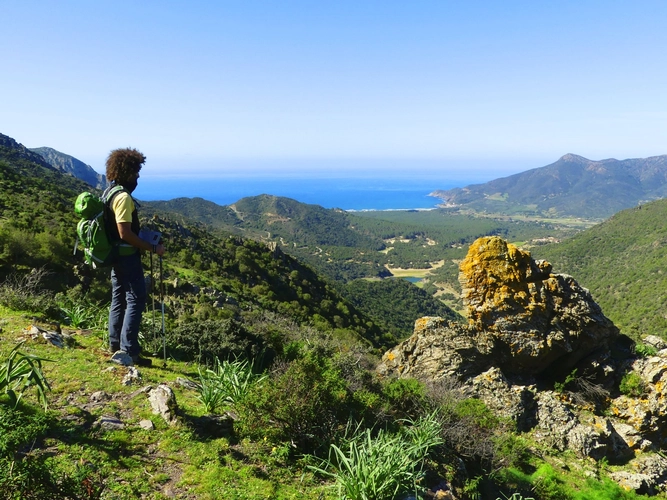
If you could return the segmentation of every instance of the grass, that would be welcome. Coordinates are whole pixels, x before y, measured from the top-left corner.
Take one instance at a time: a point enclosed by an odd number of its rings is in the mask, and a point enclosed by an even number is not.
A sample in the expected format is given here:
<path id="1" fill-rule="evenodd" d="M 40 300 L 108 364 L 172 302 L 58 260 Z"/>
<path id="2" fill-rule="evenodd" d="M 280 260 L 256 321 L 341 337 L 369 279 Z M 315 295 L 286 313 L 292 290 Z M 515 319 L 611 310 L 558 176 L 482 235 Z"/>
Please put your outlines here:
<path id="1" fill-rule="evenodd" d="M 48 394 L 49 412 L 58 423 L 50 428 L 45 438 L 30 451 L 29 457 L 43 460 L 44 466 L 73 481 L 80 487 L 87 485 L 94 494 L 70 498 L 143 498 L 149 500 L 162 500 L 166 498 L 199 499 L 231 499 L 270 498 L 274 500 L 293 500 L 307 498 L 322 500 L 340 500 L 342 484 L 349 483 L 352 491 L 347 498 L 364 498 L 353 494 L 369 485 L 372 474 L 382 475 L 382 460 L 392 468 L 405 467 L 415 475 L 400 477 L 414 481 L 422 473 L 418 453 L 412 455 L 412 463 L 390 461 L 394 458 L 409 458 L 411 447 L 423 450 L 428 434 L 398 437 L 394 434 L 363 434 L 357 439 L 338 444 L 331 454 L 333 467 L 321 464 L 331 475 L 321 474 L 307 467 L 313 463 L 302 459 L 290 460 L 284 446 L 261 439 L 252 441 L 206 435 L 199 431 L 198 420 L 206 412 L 195 390 L 187 389 L 175 382 L 178 377 L 197 380 L 198 365 L 170 360 L 165 367 L 161 363 L 149 368 L 141 368 L 142 382 L 138 385 L 124 386 L 121 381 L 127 369 L 113 366 L 108 362 L 109 354 L 102 347 L 101 332 L 75 335 L 76 342 L 72 348 L 60 349 L 40 339 L 27 338 L 26 331 L 32 321 L 25 315 L 0 307 L 1 328 L 0 359 L 6 359 L 15 345 L 24 340 L 21 349 L 25 354 L 54 360 L 42 365 L 44 374 L 52 389 Z M 543 462 L 535 462 L 535 474 L 517 473 L 506 480 L 510 486 L 518 484 L 524 492 L 539 484 L 546 496 L 534 494 L 523 498 L 590 500 L 608 498 L 630 499 L 643 497 L 627 493 L 620 494 L 617 486 L 606 480 L 599 483 L 586 482 L 586 473 L 595 470 L 595 464 L 560 454 L 551 469 L 542 467 Z M 139 388 L 166 383 L 174 390 L 179 407 L 179 422 L 171 426 L 152 413 L 149 403 Z M 117 416 L 126 426 L 121 430 L 105 431 L 94 426 L 94 422 L 103 415 Z M 39 400 L 34 390 L 27 390 L 21 404 L 39 406 Z M 111 400 L 98 403 L 91 402 L 91 393 L 104 390 L 111 396 Z M 151 419 L 156 429 L 151 431 L 143 430 L 138 423 L 144 419 Z M 7 493 L 0 490 L 0 498 L 7 498 Z M 557 497 L 564 490 L 571 496 Z M 5 403 L 8 396 L 1 396 L 0 401 Z M 548 459 L 549 451 L 540 454 Z M 384 498 L 371 494 L 367 498 Z"/>
<path id="2" fill-rule="evenodd" d="M 80 464 L 89 464 L 92 471 L 87 478 L 98 488 L 105 491 L 105 498 L 132 498 L 163 499 L 173 494 L 179 498 L 213 499 L 218 498 L 251 498 L 296 499 L 308 497 L 333 499 L 311 472 L 299 469 L 286 471 L 283 464 L 265 461 L 271 452 L 271 445 L 260 449 L 252 443 L 236 443 L 226 438 L 210 439 L 197 435 L 195 419 L 205 413 L 195 391 L 182 388 L 175 382 L 178 377 L 196 379 L 197 366 L 169 360 L 166 367 L 141 368 L 142 381 L 140 386 L 124 386 L 121 381 L 127 369 L 112 366 L 108 361 L 109 354 L 101 346 L 101 333 L 75 336 L 76 343 L 73 349 L 61 349 L 41 341 L 27 340 L 20 348 L 26 355 L 52 359 L 53 363 L 43 363 L 43 371 L 53 390 L 48 394 L 49 407 L 68 426 L 51 430 L 44 443 L 45 449 L 54 452 L 48 463 L 53 470 L 76 472 Z M 175 391 L 181 417 L 177 425 L 171 428 L 158 416 L 153 415 L 146 396 L 134 393 L 142 386 L 166 383 Z M 25 333 L 31 322 L 23 315 L 0 306 L 2 337 L 0 355 L 5 359 Z M 123 430 L 104 431 L 90 426 L 102 415 L 118 416 L 125 425 Z M 102 390 L 112 396 L 112 400 L 97 404 L 91 403 L 90 394 Z M 150 419 L 157 428 L 153 431 L 142 430 L 138 424 L 143 419 Z M 30 389 L 22 398 L 28 404 L 38 404 L 37 395 Z"/>

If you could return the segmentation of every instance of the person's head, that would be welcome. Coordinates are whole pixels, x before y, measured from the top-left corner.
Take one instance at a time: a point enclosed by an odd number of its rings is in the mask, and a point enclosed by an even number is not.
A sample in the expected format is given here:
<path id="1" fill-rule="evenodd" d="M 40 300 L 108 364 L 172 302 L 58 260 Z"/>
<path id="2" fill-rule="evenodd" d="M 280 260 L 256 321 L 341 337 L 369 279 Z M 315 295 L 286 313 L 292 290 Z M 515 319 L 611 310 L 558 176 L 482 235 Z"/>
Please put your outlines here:
<path id="1" fill-rule="evenodd" d="M 142 153 L 133 148 L 124 148 L 111 151 L 106 161 L 106 177 L 108 181 L 121 185 L 131 192 L 136 188 L 140 170 L 145 162 L 146 158 Z"/>

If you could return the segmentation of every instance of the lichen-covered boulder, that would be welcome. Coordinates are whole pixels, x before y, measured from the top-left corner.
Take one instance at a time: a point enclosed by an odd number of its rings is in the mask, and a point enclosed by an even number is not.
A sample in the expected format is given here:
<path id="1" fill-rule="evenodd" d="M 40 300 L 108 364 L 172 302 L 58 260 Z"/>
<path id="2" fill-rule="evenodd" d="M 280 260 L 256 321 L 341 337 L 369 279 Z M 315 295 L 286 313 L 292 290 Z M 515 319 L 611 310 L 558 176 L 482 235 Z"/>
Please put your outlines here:
<path id="1" fill-rule="evenodd" d="M 618 330 L 593 300 L 588 290 L 582 287 L 570 276 L 551 273 L 551 265 L 544 261 L 533 261 L 529 252 L 522 250 L 498 237 L 485 237 L 477 240 L 471 245 L 467 255 L 460 265 L 459 280 L 462 286 L 462 296 L 470 325 L 478 334 L 477 344 L 491 346 L 495 363 L 505 374 L 540 374 L 546 372 L 566 374 L 581 360 L 596 351 L 604 352 L 609 350 L 609 340 L 619 335 Z"/>

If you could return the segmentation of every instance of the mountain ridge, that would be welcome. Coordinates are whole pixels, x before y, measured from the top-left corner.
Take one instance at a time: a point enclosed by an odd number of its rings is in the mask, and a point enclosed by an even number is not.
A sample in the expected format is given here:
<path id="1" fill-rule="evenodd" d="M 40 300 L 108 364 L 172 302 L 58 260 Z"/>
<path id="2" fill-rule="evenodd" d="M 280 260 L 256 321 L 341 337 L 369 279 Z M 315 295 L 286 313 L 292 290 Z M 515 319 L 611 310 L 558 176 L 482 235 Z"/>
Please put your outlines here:
<path id="1" fill-rule="evenodd" d="M 99 174 L 90 166 L 70 155 L 61 152 L 49 147 L 40 147 L 36 148 L 28 148 L 33 152 L 43 157 L 45 161 L 61 172 L 69 174 L 82 180 L 94 187 L 100 189 L 104 189 L 108 184 L 105 175 Z"/>
<path id="2" fill-rule="evenodd" d="M 621 210 L 667 196 L 667 155 L 621 160 L 614 159 L 592 160 L 569 152 L 552 164 L 500 178 L 484 183 L 446 190 L 435 190 L 430 194 L 444 201 L 444 206 L 464 210 L 512 215 L 527 215 L 547 217 L 575 217 L 602 220 Z"/>

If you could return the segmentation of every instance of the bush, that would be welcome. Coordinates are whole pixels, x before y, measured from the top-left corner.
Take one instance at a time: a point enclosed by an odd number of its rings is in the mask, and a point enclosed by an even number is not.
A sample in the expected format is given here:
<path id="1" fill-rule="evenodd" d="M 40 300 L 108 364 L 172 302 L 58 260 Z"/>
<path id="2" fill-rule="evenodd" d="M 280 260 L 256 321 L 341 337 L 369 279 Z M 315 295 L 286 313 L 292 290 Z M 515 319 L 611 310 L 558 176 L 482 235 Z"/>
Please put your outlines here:
<path id="1" fill-rule="evenodd" d="M 54 317 L 56 316 L 57 309 L 51 292 L 43 288 L 44 282 L 49 273 L 43 268 L 34 269 L 28 274 L 13 273 L 8 275 L 4 281 L 0 284 L 0 304 L 14 310 L 28 311 Z"/>
<path id="2" fill-rule="evenodd" d="M 504 445 L 502 440 L 497 441 L 498 437 L 510 431 L 507 427 L 481 400 L 473 398 L 466 399 L 452 400 L 442 406 L 441 421 L 443 436 L 447 446 L 469 462 L 485 465 L 492 465 L 499 461 L 504 461 L 506 457 L 497 456 L 497 443 Z"/>
<path id="3" fill-rule="evenodd" d="M 279 363 L 269 379 L 265 381 L 261 388 L 253 387 L 245 398 L 237 404 L 236 409 L 240 417 L 236 427 L 240 434 L 256 439 L 269 438 L 274 442 L 290 442 L 295 450 L 302 452 L 322 450 L 327 447 L 341 431 L 348 419 L 351 410 L 349 394 L 345 381 L 334 367 L 329 359 L 309 353 L 289 364 Z"/>
<path id="4" fill-rule="evenodd" d="M 223 320 L 193 320 L 172 329 L 167 335 L 166 341 L 173 355 L 178 358 L 184 358 L 190 360 L 196 360 L 203 364 L 214 364 L 217 359 L 230 359 L 242 357 L 253 358 L 262 351 L 263 343 L 261 338 L 249 332 L 241 322 L 233 319 Z"/>
<path id="5" fill-rule="evenodd" d="M 392 379 L 383 388 L 383 394 L 387 401 L 388 412 L 398 419 L 405 418 L 417 418 L 424 408 L 425 396 L 425 387 L 421 382 L 415 379 Z"/>

